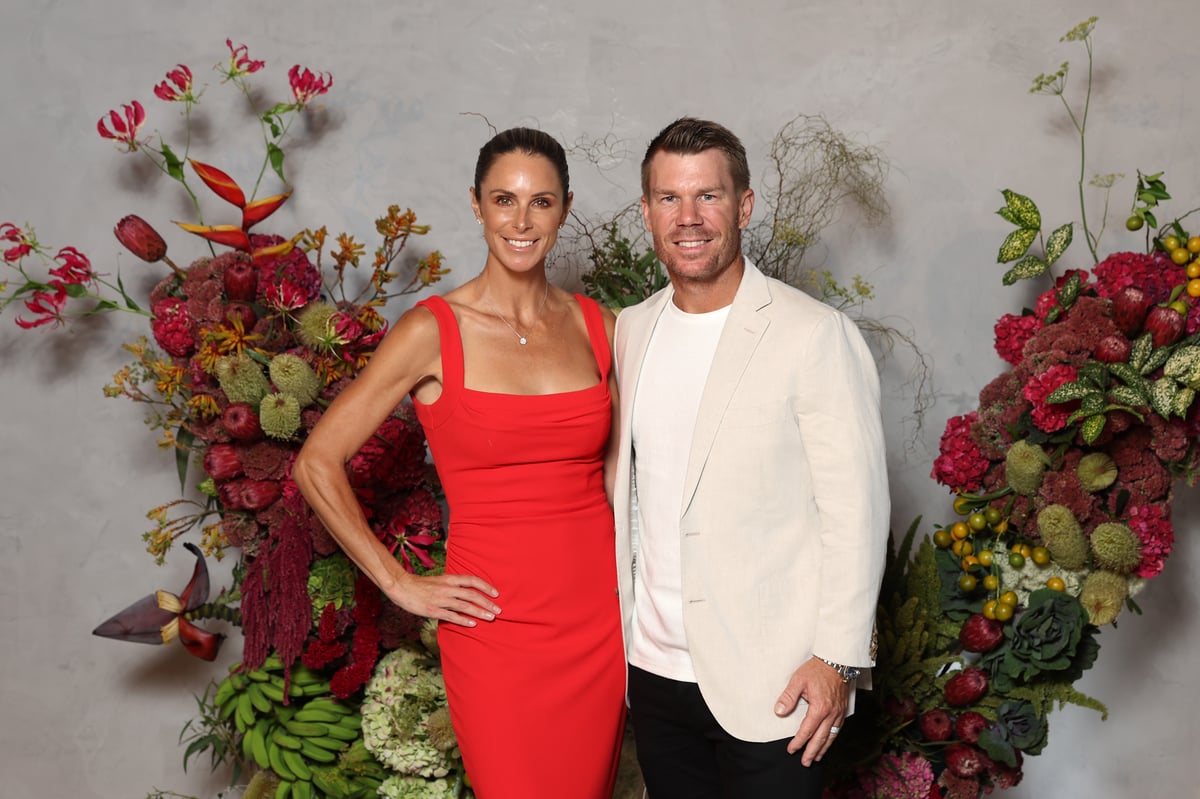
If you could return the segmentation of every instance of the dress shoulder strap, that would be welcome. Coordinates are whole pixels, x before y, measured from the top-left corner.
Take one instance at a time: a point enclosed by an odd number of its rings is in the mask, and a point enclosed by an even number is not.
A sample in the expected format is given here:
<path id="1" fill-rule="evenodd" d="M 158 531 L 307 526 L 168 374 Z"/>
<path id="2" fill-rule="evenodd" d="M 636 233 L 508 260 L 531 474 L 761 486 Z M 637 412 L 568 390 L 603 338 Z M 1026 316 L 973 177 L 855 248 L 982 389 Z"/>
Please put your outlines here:
<path id="1" fill-rule="evenodd" d="M 612 360 L 612 352 L 600 307 L 595 300 L 577 293 L 575 297 L 580 306 L 583 313 L 590 340 L 599 370 L 603 381 L 608 381 Z"/>
<path id="2" fill-rule="evenodd" d="M 442 373 L 442 392 L 438 399 L 425 407 L 438 410 L 441 417 L 447 416 L 458 403 L 458 399 L 464 385 L 464 361 L 462 340 L 456 317 L 448 302 L 440 296 L 434 295 L 416 303 L 432 312 L 438 324 Z"/>

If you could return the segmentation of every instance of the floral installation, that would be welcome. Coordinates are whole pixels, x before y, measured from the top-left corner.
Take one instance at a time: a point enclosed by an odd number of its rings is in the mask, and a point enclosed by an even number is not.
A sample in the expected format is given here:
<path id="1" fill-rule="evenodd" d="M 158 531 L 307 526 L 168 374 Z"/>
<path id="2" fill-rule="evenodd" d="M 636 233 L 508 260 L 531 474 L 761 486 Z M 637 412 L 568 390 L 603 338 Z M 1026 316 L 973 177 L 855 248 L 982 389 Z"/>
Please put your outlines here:
<path id="1" fill-rule="evenodd" d="M 290 197 L 283 146 L 293 123 L 333 87 L 333 76 L 296 65 L 287 72 L 291 98 L 263 109 L 250 82 L 267 64 L 250 56 L 247 46 L 227 39 L 228 59 L 215 67 L 220 81 L 243 94 L 260 126 L 265 152 L 252 189 L 190 152 L 193 117 L 205 92 L 188 66 L 179 63 L 152 90 L 155 99 L 179 107 L 185 135 L 181 146 L 146 128 L 156 112 L 135 99 L 100 117 L 96 132 L 126 154 L 143 157 L 187 192 L 198 221 L 175 223 L 204 241 L 204 252 L 186 264 L 168 257 L 166 241 L 149 222 L 133 214 L 116 222 L 115 238 L 142 261 L 168 267 L 145 300 L 134 299 L 121 277 L 102 274 L 79 248 L 45 246 L 30 226 L 0 223 L 0 252 L 10 276 L 0 284 L 0 308 L 22 305 L 16 324 L 25 329 L 53 330 L 81 317 L 122 310 L 147 317 L 150 333 L 124 346 L 133 362 L 116 373 L 104 394 L 141 403 L 163 449 L 174 451 L 183 496 L 150 510 L 151 527 L 143 536 L 148 551 L 161 564 L 178 541 L 197 558 L 193 578 L 181 594 L 158 590 L 98 625 L 95 635 L 158 645 L 179 639 L 191 654 L 213 661 L 227 635 L 204 625 L 218 620 L 240 630 L 241 659 L 200 701 L 201 718 L 185 727 L 186 760 L 208 750 L 214 765 L 232 763 L 235 782 L 245 768 L 253 772 L 243 796 L 370 797 L 391 776 L 413 779 L 413 772 L 390 772 L 388 748 L 365 749 L 360 705 L 382 654 L 419 641 L 422 621 L 392 604 L 346 558 L 306 504 L 291 477 L 292 460 L 323 411 L 366 363 L 389 327 L 380 311 L 390 299 L 428 288 L 447 272 L 437 251 L 415 260 L 405 250 L 412 237 L 428 233 L 413 212 L 393 205 L 375 223 L 381 241 L 368 261 L 365 246 L 348 233 L 332 237 L 324 227 L 280 235 L 259 229 Z M 347 464 L 348 475 L 373 530 L 408 571 L 438 571 L 444 561 L 442 494 L 414 413 L 405 402 Z M 234 582 L 211 600 L 205 556 L 219 558 L 236 551 Z M 203 219 L 199 194 L 204 188 L 224 202 L 229 212 Z M 260 198 L 259 189 L 271 174 L 284 185 L 280 192 Z M 425 775 L 435 794 L 449 769 Z M 421 796 L 410 787 L 394 795 Z"/>
<path id="2" fill-rule="evenodd" d="M 878 615 L 880 643 L 874 690 L 860 698 L 860 712 L 850 719 L 827 798 L 971 799 L 1019 784 L 1024 756 L 1041 754 L 1048 740 L 1048 714 L 1068 702 L 1108 713 L 1102 703 L 1077 691 L 1074 684 L 1098 659 L 1100 632 L 1127 608 L 1139 612 L 1133 597 L 1161 572 L 1174 544 L 1171 512 L 1176 478 L 1193 485 L 1200 472 L 1200 318 L 1200 236 L 1189 236 L 1181 224 L 1191 211 L 1161 226 L 1154 215 L 1159 202 L 1170 198 L 1161 174 L 1139 175 L 1126 230 L 1145 231 L 1145 250 L 1098 255 L 1099 234 L 1089 230 L 1081 164 L 1080 193 L 1083 235 L 1094 266 L 1055 274 L 1053 268 L 1076 237 L 1073 223 L 1044 232 L 1040 211 L 1030 198 L 1006 189 L 999 215 L 1014 227 L 1000 248 L 997 261 L 1011 265 L 1002 282 L 1042 278 L 1050 281 L 1031 310 L 1002 316 L 994 328 L 996 353 L 1009 367 L 981 390 L 977 409 L 948 420 L 931 476 L 954 493 L 955 521 L 940 526 L 914 548 L 919 518 L 889 558 Z M 1069 31 L 1061 41 L 1083 43 L 1089 56 L 1085 100 L 1079 114 L 1063 96 L 1070 65 L 1035 79 L 1032 91 L 1060 97 L 1084 146 L 1091 82 L 1094 16 Z M 1104 175 L 1091 181 L 1106 197 L 1120 176 Z"/>

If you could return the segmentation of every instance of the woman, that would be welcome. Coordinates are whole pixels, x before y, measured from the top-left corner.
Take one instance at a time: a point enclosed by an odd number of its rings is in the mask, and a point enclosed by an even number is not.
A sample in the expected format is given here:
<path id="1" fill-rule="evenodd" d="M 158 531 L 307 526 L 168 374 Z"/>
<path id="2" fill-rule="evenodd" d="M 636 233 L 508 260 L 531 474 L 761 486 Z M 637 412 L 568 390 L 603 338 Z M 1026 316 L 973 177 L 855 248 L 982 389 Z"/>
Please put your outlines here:
<path id="1" fill-rule="evenodd" d="M 418 615 L 439 619 L 439 641 L 451 714 L 468 774 L 479 799 L 540 796 L 611 798 L 624 719 L 624 666 L 613 549 L 613 521 L 606 476 L 614 455 L 609 433 L 617 396 L 610 356 L 613 315 L 592 301 L 549 286 L 545 262 L 572 204 L 565 153 L 552 136 L 519 127 L 497 134 L 479 153 L 470 201 L 489 251 L 481 274 L 444 296 L 423 300 L 398 321 L 360 375 L 327 410 L 297 458 L 293 476 L 315 511 L 352 560 L 397 604 Z M 344 466 L 392 410 L 411 393 L 451 509 L 445 575 L 410 575 L 372 534 L 345 475 Z"/>

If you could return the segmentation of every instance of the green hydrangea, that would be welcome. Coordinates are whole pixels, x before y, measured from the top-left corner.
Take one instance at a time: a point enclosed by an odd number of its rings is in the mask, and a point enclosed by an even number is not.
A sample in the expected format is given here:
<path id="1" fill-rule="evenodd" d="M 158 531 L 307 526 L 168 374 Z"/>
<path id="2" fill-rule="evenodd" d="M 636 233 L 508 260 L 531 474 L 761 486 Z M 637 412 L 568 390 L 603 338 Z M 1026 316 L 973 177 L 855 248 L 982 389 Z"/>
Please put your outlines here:
<path id="1" fill-rule="evenodd" d="M 1049 459 L 1040 446 L 1030 444 L 1026 441 L 1021 440 L 1014 443 L 1006 452 L 1006 477 L 1009 485 L 1016 493 L 1026 496 L 1032 496 L 1041 486 L 1045 471 L 1049 464 Z"/>
<path id="2" fill-rule="evenodd" d="M 457 799 L 457 795 L 453 781 L 444 778 L 431 780 L 404 776 L 392 776 L 383 782 L 377 790 L 377 795 L 386 799 Z"/>
<path id="3" fill-rule="evenodd" d="M 264 433 L 269 437 L 282 440 L 289 440 L 301 427 L 301 409 L 300 404 L 294 396 L 282 393 L 273 393 L 263 396 L 259 410 L 260 425 Z"/>
<path id="4" fill-rule="evenodd" d="M 385 766 L 401 775 L 428 778 L 444 778 L 462 766 L 456 741 L 447 739 L 447 731 L 440 724 L 447 703 L 444 681 L 438 664 L 414 646 L 405 646 L 390 652 L 380 660 L 367 687 L 361 707 L 363 738 L 366 748 Z M 431 722 L 437 727 L 431 737 Z"/>
<path id="5" fill-rule="evenodd" d="M 216 361 L 215 373 L 221 388 L 230 402 L 245 402 L 256 406 L 270 391 L 270 385 L 259 364 L 247 354 L 241 353 L 235 355 L 223 356 Z"/>
<path id="6" fill-rule="evenodd" d="M 316 399 L 322 388 L 322 381 L 304 359 L 294 354 L 282 353 L 272 357 L 268 367 L 270 378 L 279 392 L 290 395 L 296 398 L 301 408 L 311 405 Z"/>

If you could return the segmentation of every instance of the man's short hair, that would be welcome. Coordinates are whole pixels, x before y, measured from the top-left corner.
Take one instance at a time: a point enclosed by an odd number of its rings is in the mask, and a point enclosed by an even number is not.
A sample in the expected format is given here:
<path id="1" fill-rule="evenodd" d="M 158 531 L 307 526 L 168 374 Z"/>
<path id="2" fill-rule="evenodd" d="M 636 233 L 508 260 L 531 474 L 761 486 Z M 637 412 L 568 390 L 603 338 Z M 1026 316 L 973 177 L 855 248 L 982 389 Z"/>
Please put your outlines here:
<path id="1" fill-rule="evenodd" d="M 710 149 L 718 149 L 725 155 L 737 193 L 750 188 L 750 172 L 744 147 L 736 135 L 719 123 L 684 116 L 672 122 L 659 132 L 650 143 L 641 164 L 642 196 L 649 196 L 649 165 L 654 155 L 661 152 L 683 155 L 698 154 Z"/>

